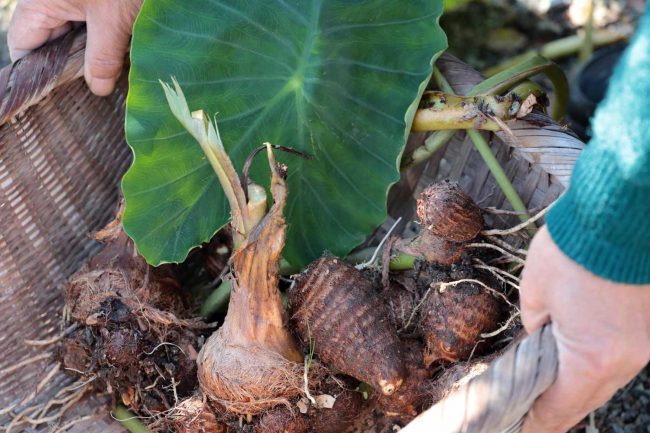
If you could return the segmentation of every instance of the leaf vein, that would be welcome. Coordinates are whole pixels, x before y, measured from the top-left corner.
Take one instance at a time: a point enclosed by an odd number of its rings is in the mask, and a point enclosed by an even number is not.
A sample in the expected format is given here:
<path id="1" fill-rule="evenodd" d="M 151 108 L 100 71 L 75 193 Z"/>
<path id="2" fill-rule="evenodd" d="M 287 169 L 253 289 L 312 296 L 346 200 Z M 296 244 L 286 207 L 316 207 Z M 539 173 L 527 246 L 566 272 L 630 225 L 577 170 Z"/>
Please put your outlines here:
<path id="1" fill-rule="evenodd" d="M 266 59 L 286 69 L 289 73 L 293 73 L 293 69 L 287 64 L 279 60 L 274 57 L 235 43 L 222 40 L 218 38 L 211 36 L 178 29 L 166 25 L 149 16 L 145 15 L 146 18 L 161 27 L 172 32 L 188 36 L 211 41 L 240 50 L 249 52 L 258 56 Z"/>

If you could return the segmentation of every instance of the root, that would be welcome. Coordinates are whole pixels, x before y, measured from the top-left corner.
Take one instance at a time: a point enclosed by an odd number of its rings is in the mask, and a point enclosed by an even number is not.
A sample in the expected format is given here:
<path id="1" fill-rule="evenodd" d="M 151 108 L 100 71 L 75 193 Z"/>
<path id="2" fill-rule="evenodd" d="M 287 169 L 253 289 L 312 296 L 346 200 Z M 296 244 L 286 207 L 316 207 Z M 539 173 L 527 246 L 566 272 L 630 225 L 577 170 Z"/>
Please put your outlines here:
<path id="1" fill-rule="evenodd" d="M 513 321 L 518 318 L 522 314 L 518 311 L 510 317 L 501 327 L 494 331 L 489 333 L 485 333 L 481 334 L 481 338 L 491 338 L 496 336 L 504 332 L 509 329 Z"/>
<path id="2" fill-rule="evenodd" d="M 494 207 L 485 207 L 481 210 L 488 213 L 498 215 L 510 215 L 517 216 L 526 215 L 530 212 L 531 213 L 537 213 L 542 208 L 535 208 L 531 209 L 527 212 L 501 209 Z"/>
<path id="3" fill-rule="evenodd" d="M 375 250 L 373 254 L 369 260 L 363 263 L 358 264 L 354 267 L 360 271 L 370 267 L 374 267 L 380 251 L 381 251 L 384 244 L 394 230 L 401 221 L 402 219 L 400 216 L 393 224 L 384 236 Z"/>
<path id="4" fill-rule="evenodd" d="M 41 405 L 32 406 L 24 409 L 13 417 L 10 423 L 5 427 L 0 427 L 7 433 L 11 433 L 15 427 L 25 424 L 23 420 L 25 416 L 40 409 Z"/>
<path id="5" fill-rule="evenodd" d="M 514 254 L 518 254 L 524 257 L 528 256 L 527 255 L 527 250 L 525 249 L 513 247 L 512 245 L 495 236 L 486 236 L 486 239 L 496 245 L 501 247 Z"/>
<path id="6" fill-rule="evenodd" d="M 244 348 L 251 358 L 251 362 L 244 364 L 237 361 L 242 359 L 241 355 L 231 348 L 218 354 L 213 361 L 215 368 L 222 372 L 233 369 L 233 374 L 226 374 L 214 375 L 211 387 L 220 390 L 220 395 L 207 394 L 210 400 L 224 407 L 228 413 L 243 415 L 256 415 L 278 405 L 283 405 L 291 409 L 290 399 L 305 393 L 304 387 L 305 383 L 304 377 L 307 373 L 307 382 L 312 389 L 317 389 L 327 371 L 313 360 L 308 370 L 305 365 L 292 362 L 277 353 L 259 347 L 254 349 Z M 241 377 L 246 378 L 246 383 L 241 382 Z M 211 389 L 202 385 L 203 390 Z"/>
<path id="7" fill-rule="evenodd" d="M 165 307 L 170 307 L 171 311 L 164 311 L 154 306 L 167 300 L 159 299 L 164 294 L 159 294 L 156 285 L 150 285 L 148 272 L 146 272 L 138 289 L 133 289 L 133 279 L 137 282 L 140 278 L 132 275 L 128 275 L 121 269 L 105 268 L 83 273 L 70 281 L 67 291 L 68 303 L 72 308 L 72 314 L 75 319 L 81 321 L 87 325 L 97 325 L 106 319 L 97 314 L 104 302 L 113 299 L 118 299 L 135 312 L 139 312 L 144 320 L 151 326 L 151 323 L 165 327 L 172 326 L 194 330 L 212 329 L 217 325 L 213 323 L 205 323 L 198 318 L 188 319 L 181 319 L 176 315 L 174 310 L 179 310 L 173 305 Z"/>
<path id="8" fill-rule="evenodd" d="M 148 305 L 137 304 L 130 300 L 127 300 L 126 305 L 135 309 L 139 309 L 145 319 L 158 325 L 166 327 L 171 326 L 193 330 L 202 330 L 213 329 L 217 327 L 218 323 L 204 323 L 200 318 L 186 319 L 181 319 L 171 312 L 167 311 L 163 311 Z"/>
<path id="9" fill-rule="evenodd" d="M 39 383 L 34 391 L 24 398 L 19 404 L 19 406 L 23 406 L 30 402 L 37 396 L 56 374 L 60 371 L 61 363 L 56 363 L 54 366 Z"/>
<path id="10" fill-rule="evenodd" d="M 142 352 L 147 355 L 151 355 L 159 348 L 167 345 L 175 347 L 181 351 L 181 353 L 182 353 L 187 356 L 187 355 L 180 346 L 177 345 L 173 343 L 166 342 L 162 342 L 153 348 L 151 351 L 147 352 Z"/>
<path id="11" fill-rule="evenodd" d="M 60 334 L 51 338 L 47 339 L 37 340 L 24 340 L 25 344 L 30 346 L 41 347 L 51 345 L 56 343 L 60 341 L 69 335 L 73 332 L 78 328 L 78 324 L 75 323 L 69 327 Z"/>
<path id="12" fill-rule="evenodd" d="M 514 262 L 522 265 L 525 263 L 524 259 L 517 256 L 496 245 L 489 243 L 470 243 L 465 246 L 468 248 L 476 248 L 491 249 L 500 252 L 504 258 L 508 259 L 510 262 Z"/>
<path id="13" fill-rule="evenodd" d="M 103 411 L 96 413 L 76 418 L 60 426 L 51 432 L 54 433 L 63 433 L 74 426 L 83 422 L 94 420 L 101 418 L 105 415 Z"/>
<path id="14" fill-rule="evenodd" d="M 311 364 L 312 360 L 312 356 L 306 356 L 304 364 L 303 378 L 304 384 L 303 391 L 307 399 L 314 405 L 316 404 L 316 400 L 311 394 L 309 390 L 309 371 Z"/>
<path id="15" fill-rule="evenodd" d="M 550 209 L 556 202 L 556 200 L 545 208 L 529 219 L 509 229 L 497 229 L 485 230 L 481 232 L 484 236 L 505 236 L 514 234 L 520 231 L 525 229 L 532 224 L 543 217 Z"/>
<path id="16" fill-rule="evenodd" d="M 64 414 L 80 400 L 91 388 L 90 384 L 92 380 L 84 382 L 76 382 L 68 386 L 63 388 L 52 398 L 46 402 L 33 405 L 23 408 L 20 412 L 13 416 L 11 421 L 4 429 L 6 433 L 11 432 L 14 428 L 28 424 L 34 427 L 38 427 L 39 425 L 57 422 L 63 418 Z M 53 369 L 39 385 L 45 386 L 45 379 L 50 380 L 59 369 Z M 55 406 L 59 407 L 52 413 L 49 412 Z M 30 394 L 28 402 L 33 400 L 34 396 Z M 14 405 L 13 410 L 19 405 Z"/>
<path id="17" fill-rule="evenodd" d="M 480 286 L 493 295 L 503 300 L 504 302 L 517 311 L 519 311 L 517 307 L 502 293 L 488 286 L 480 280 L 474 279 L 462 279 L 454 281 L 443 283 L 438 283 L 438 289 L 442 294 L 446 289 L 465 283 L 471 283 L 476 284 Z"/>
<path id="18" fill-rule="evenodd" d="M 87 383 L 74 393 L 64 399 L 55 402 L 60 406 L 59 410 L 52 415 L 46 416 L 47 410 L 52 407 L 47 405 L 38 415 L 38 418 L 25 417 L 25 421 L 33 426 L 37 426 L 46 423 L 50 423 L 61 419 L 66 411 L 82 398 L 88 389 Z"/>
<path id="19" fill-rule="evenodd" d="M 407 329 L 408 329 L 416 315 L 421 308 L 424 303 L 428 298 L 435 285 L 431 284 L 425 293 L 422 298 L 418 303 L 413 309 L 406 323 L 398 332 L 398 333 L 402 332 Z"/>
<path id="20" fill-rule="evenodd" d="M 4 369 L 0 370 L 0 377 L 16 371 L 26 366 L 52 357 L 52 352 L 47 352 L 31 357 L 29 357 L 11 366 Z"/>
<path id="21" fill-rule="evenodd" d="M 476 269 L 484 270 L 488 272 L 495 278 L 505 284 L 510 286 L 514 289 L 518 291 L 520 279 L 519 278 L 500 268 L 488 265 L 484 262 L 477 258 L 473 258 L 474 265 L 472 266 Z"/>

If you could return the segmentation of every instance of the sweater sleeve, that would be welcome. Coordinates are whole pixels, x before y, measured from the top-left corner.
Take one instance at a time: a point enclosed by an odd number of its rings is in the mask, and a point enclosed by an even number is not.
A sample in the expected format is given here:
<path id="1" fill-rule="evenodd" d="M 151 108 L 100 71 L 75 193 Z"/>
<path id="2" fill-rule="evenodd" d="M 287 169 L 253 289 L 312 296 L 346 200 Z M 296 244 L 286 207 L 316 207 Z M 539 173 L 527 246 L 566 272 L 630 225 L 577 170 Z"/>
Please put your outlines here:
<path id="1" fill-rule="evenodd" d="M 547 218 L 548 229 L 555 242 L 565 254 L 593 273 L 609 280 L 632 284 L 650 284 L 650 6 L 639 24 L 636 36 L 622 57 L 611 79 L 606 98 L 597 111 L 593 123 L 594 136 L 576 164 L 569 189 L 551 210 Z"/>

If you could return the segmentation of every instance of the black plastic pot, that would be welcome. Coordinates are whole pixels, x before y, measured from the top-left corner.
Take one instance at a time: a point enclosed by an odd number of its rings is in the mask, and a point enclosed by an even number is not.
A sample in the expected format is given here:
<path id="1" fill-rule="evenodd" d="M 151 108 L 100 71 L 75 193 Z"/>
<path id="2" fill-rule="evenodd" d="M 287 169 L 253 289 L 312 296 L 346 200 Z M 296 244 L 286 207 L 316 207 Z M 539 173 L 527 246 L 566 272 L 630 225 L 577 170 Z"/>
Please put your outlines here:
<path id="1" fill-rule="evenodd" d="M 626 47 L 626 44 L 617 44 L 596 51 L 588 61 L 576 70 L 572 77 L 570 85 L 570 96 L 567 119 L 570 127 L 585 141 L 591 139 L 591 130 L 590 121 L 599 103 L 604 99 L 610 78 L 617 63 Z"/>

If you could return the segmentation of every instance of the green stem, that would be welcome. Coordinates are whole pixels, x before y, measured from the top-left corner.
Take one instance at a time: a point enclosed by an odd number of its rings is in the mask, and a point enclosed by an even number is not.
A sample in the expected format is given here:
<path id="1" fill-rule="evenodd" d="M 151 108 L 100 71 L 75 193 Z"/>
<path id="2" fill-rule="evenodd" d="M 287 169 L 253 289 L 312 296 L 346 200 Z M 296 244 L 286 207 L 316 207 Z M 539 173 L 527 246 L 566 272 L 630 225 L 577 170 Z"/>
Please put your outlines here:
<path id="1" fill-rule="evenodd" d="M 211 121 L 202 110 L 191 112 L 184 94 L 176 79 L 172 77 L 172 85 L 161 82 L 169 107 L 176 118 L 194 138 L 198 142 L 216 174 L 231 207 L 231 224 L 233 228 L 233 241 L 236 248 L 245 240 L 264 214 L 260 212 L 266 203 L 265 192 L 263 188 L 254 188 L 253 191 L 258 193 L 252 197 L 253 203 L 249 201 L 232 162 L 222 143 L 217 126 L 216 121 Z"/>
<path id="2" fill-rule="evenodd" d="M 230 280 L 223 280 L 219 286 L 208 296 L 201 308 L 200 315 L 205 318 L 207 318 L 226 307 L 228 303 L 232 286 Z"/>
<path id="3" fill-rule="evenodd" d="M 538 84 L 530 80 L 526 80 L 515 87 L 508 93 L 515 94 L 519 97 L 521 101 L 524 101 L 529 95 L 534 94 L 538 96 L 542 95 L 544 92 L 543 88 Z"/>
<path id="4" fill-rule="evenodd" d="M 122 405 L 118 405 L 113 412 L 113 416 L 116 420 L 122 424 L 122 426 L 132 433 L 150 433 L 149 429 L 142 423 L 140 419 L 129 410 Z"/>
<path id="5" fill-rule="evenodd" d="M 508 90 L 519 83 L 533 76 L 544 73 L 553 85 L 556 102 L 553 109 L 552 117 L 557 120 L 565 114 L 568 103 L 568 97 L 569 93 L 567 80 L 561 68 L 553 62 L 539 56 L 534 56 L 527 60 L 495 75 L 476 85 L 468 94 L 469 96 L 478 95 L 490 95 L 499 94 Z"/>
<path id="6" fill-rule="evenodd" d="M 584 34 L 577 34 L 552 41 L 546 44 L 538 50 L 531 50 L 511 58 L 507 60 L 503 63 L 489 68 L 483 71 L 483 74 L 488 77 L 492 76 L 517 64 L 525 61 L 537 55 L 540 55 L 550 60 L 554 60 L 573 55 L 581 49 L 584 41 Z M 595 29 L 592 33 L 592 39 L 593 47 L 598 47 L 611 44 L 629 39 L 630 34 L 625 32 L 614 32 L 610 30 L 601 30 Z"/>
<path id="7" fill-rule="evenodd" d="M 429 136 L 425 141 L 423 145 L 415 149 L 411 154 L 402 159 L 401 168 L 400 168 L 402 172 L 410 169 L 429 159 L 436 151 L 444 146 L 453 136 L 458 131 L 454 130 L 441 130 L 443 131 L 438 131 Z"/>
<path id="8" fill-rule="evenodd" d="M 482 157 L 496 181 L 514 210 L 520 212 L 519 217 L 521 221 L 526 221 L 530 218 L 527 213 L 527 208 L 519 196 L 514 187 L 508 178 L 504 170 L 492 152 L 487 142 L 480 132 L 472 129 L 466 131 L 473 143 L 475 147 Z"/>
<path id="9" fill-rule="evenodd" d="M 400 252 L 390 260 L 389 269 L 392 271 L 400 271 L 413 269 L 416 261 L 417 257 Z M 377 248 L 369 247 L 349 255 L 345 260 L 350 263 L 357 264 L 369 261 Z"/>
<path id="10" fill-rule="evenodd" d="M 393 271 L 401 271 L 413 269 L 417 260 L 417 257 L 413 256 L 403 253 L 397 253 L 399 254 L 391 258 L 390 262 L 389 269 Z"/>
<path id="11" fill-rule="evenodd" d="M 580 61 L 585 62 L 592 56 L 594 47 L 593 36 L 594 0 L 589 0 L 587 7 L 588 9 L 588 16 L 587 21 L 584 28 L 584 33 L 582 43 L 580 48 L 579 57 Z"/>
<path id="12" fill-rule="evenodd" d="M 436 119 L 430 117 L 426 125 L 422 122 L 418 123 L 418 112 L 414 121 L 414 130 L 421 128 L 438 131 L 427 138 L 422 146 L 417 147 L 410 155 L 403 157 L 400 170 L 405 171 L 410 169 L 429 159 L 434 153 L 448 143 L 448 142 L 462 125 L 460 117 L 466 116 L 457 112 L 454 117 L 449 115 L 442 121 L 443 116 L 440 116 Z M 539 85 L 529 80 L 526 80 L 518 85 L 509 92 L 501 102 L 495 105 L 504 105 L 503 101 L 507 101 L 511 95 L 516 95 L 519 101 L 524 101 L 530 94 L 541 95 L 544 91 Z M 455 97 L 454 93 L 449 93 L 451 87 L 445 78 L 440 75 L 440 71 L 436 67 L 434 70 L 434 78 L 440 88 L 448 88 L 447 93 Z M 501 129 L 499 125 L 492 121 L 482 125 L 481 129 L 488 129 L 497 131 Z M 484 107 L 491 103 L 494 104 L 493 97 L 487 96 L 480 96 Z M 476 104 L 474 97 L 460 98 L 465 101 L 465 107 Z M 498 116 L 505 120 L 513 116 Z M 464 126 L 471 127 L 475 127 L 474 122 L 470 122 L 471 124 Z M 449 129 L 451 123 L 455 128 Z M 422 102 L 429 96 L 425 95 Z"/>
<path id="13" fill-rule="evenodd" d="M 432 76 L 439 89 L 447 93 L 451 94 L 455 94 L 454 90 L 450 84 L 441 72 L 438 67 L 434 65 L 433 68 L 433 72 Z"/>

